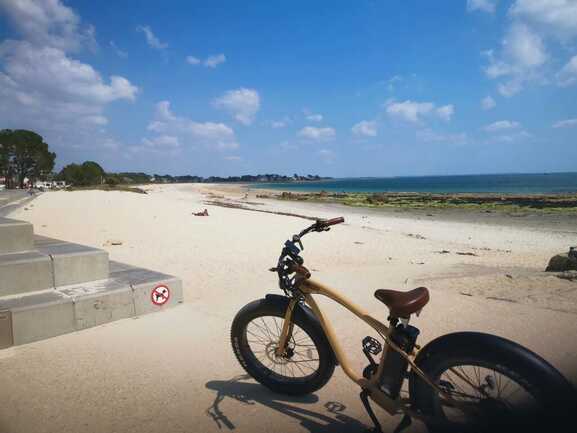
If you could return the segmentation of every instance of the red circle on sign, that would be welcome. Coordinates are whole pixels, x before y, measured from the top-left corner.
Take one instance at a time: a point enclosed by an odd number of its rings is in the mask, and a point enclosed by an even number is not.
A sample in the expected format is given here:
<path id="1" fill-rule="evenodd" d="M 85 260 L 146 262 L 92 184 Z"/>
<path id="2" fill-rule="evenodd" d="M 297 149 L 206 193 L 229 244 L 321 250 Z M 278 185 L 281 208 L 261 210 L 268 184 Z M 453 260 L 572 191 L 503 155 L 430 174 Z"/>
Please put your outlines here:
<path id="1" fill-rule="evenodd" d="M 164 285 L 158 285 L 152 290 L 151 295 L 151 299 L 154 305 L 160 306 L 164 304 L 169 300 L 170 296 L 170 291 L 168 287 Z"/>

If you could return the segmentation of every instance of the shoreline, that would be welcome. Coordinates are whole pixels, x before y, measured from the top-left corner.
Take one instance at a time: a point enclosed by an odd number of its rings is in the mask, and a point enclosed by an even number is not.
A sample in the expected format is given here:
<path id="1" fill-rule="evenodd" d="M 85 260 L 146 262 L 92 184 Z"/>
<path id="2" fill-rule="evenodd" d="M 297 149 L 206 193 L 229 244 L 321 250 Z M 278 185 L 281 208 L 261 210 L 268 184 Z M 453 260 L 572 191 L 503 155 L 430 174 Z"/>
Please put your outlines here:
<path id="1" fill-rule="evenodd" d="M 257 200 L 270 200 L 276 202 L 307 204 L 321 209 L 327 207 L 336 210 L 358 214 L 382 215 L 397 218 L 414 218 L 427 220 L 482 224 L 550 230 L 572 234 L 577 234 L 577 228 L 575 224 L 577 217 L 577 208 L 559 211 L 544 211 L 530 208 L 518 209 L 487 208 L 480 206 L 478 208 L 450 207 L 370 206 L 353 206 L 338 201 L 324 200 L 292 200 L 279 198 L 283 191 L 252 188 L 250 184 L 236 185 L 236 188 L 220 188 L 217 183 L 208 188 L 213 191 L 246 194 Z"/>

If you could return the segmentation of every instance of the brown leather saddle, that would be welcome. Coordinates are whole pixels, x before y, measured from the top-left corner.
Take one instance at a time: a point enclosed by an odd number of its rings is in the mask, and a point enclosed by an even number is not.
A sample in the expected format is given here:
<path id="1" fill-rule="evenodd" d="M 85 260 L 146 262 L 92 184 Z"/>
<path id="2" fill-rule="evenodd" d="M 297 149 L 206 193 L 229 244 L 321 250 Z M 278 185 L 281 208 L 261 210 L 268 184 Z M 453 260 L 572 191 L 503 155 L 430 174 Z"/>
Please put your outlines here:
<path id="1" fill-rule="evenodd" d="M 429 293 L 427 288 L 423 287 L 421 287 L 405 292 L 401 291 L 380 289 L 375 291 L 374 295 L 377 299 L 385 304 L 389 308 L 391 317 L 404 318 L 408 318 L 411 314 L 419 312 L 429 301 Z"/>

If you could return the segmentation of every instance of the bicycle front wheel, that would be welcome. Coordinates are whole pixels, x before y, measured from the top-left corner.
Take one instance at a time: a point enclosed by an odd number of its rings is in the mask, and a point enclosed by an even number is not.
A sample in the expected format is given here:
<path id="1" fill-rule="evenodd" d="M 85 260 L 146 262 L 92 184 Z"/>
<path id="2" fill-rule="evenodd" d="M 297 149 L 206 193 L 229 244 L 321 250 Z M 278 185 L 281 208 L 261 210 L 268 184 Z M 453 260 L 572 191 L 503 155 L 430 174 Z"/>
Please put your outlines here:
<path id="1" fill-rule="evenodd" d="M 231 327 L 231 340 L 234 353 L 246 372 L 263 385 L 275 392 L 292 395 L 302 395 L 314 392 L 326 384 L 333 374 L 335 367 L 331 350 L 322 331 L 303 315 L 295 313 L 293 317 L 293 332 L 288 344 L 285 356 L 277 356 L 275 351 L 278 346 L 286 309 L 283 304 L 264 299 L 247 304 L 236 316 Z"/>

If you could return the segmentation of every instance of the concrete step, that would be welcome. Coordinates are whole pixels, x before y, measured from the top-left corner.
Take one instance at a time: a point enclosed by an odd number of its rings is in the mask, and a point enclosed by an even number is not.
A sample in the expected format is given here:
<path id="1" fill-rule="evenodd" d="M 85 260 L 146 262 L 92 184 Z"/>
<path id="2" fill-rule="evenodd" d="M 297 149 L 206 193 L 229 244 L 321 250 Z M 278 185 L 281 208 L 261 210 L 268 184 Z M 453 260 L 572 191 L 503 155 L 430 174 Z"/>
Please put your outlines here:
<path id="1" fill-rule="evenodd" d="M 54 287 L 58 287 L 73 284 L 109 278 L 109 263 L 108 254 L 106 251 L 90 247 L 41 236 L 35 236 L 35 248 L 41 253 L 49 256 L 52 261 L 54 280 Z"/>
<path id="2" fill-rule="evenodd" d="M 33 249 L 33 225 L 27 222 L 0 217 L 0 255 L 27 251 Z"/>
<path id="3" fill-rule="evenodd" d="M 11 345 L 17 345 L 40 340 L 67 333 L 72 332 L 76 329 L 75 324 L 73 300 L 61 293 L 54 290 L 46 290 L 21 296 L 0 298 L 0 314 L 8 315 L 11 319 L 11 323 L 4 323 L 0 322 L 0 326 L 10 327 L 12 331 Z M 8 332 L 0 330 L 0 335 Z M 9 347 L 4 341 L 5 347 Z"/>
<path id="4" fill-rule="evenodd" d="M 37 251 L 29 251 L 21 253 L 0 255 L 0 297 L 9 295 L 20 294 L 27 292 L 42 290 L 54 287 L 52 262 L 50 257 Z"/>
<path id="5" fill-rule="evenodd" d="M 0 296 L 16 294 L 64 286 L 109 278 L 109 266 L 108 253 L 103 250 L 44 237 L 35 236 L 34 250 L 25 252 L 0 255 Z"/>
<path id="6" fill-rule="evenodd" d="M 109 279 L 71 285 L 24 295 L 0 297 L 0 326 L 0 348 L 29 343 L 67 333 L 77 331 L 117 320 L 159 311 L 172 307 L 183 301 L 182 282 L 178 278 L 157 272 L 118 263 L 110 262 L 111 273 Z M 159 285 L 168 289 L 169 295 L 165 303 L 158 305 L 153 302 L 153 292 Z"/>

